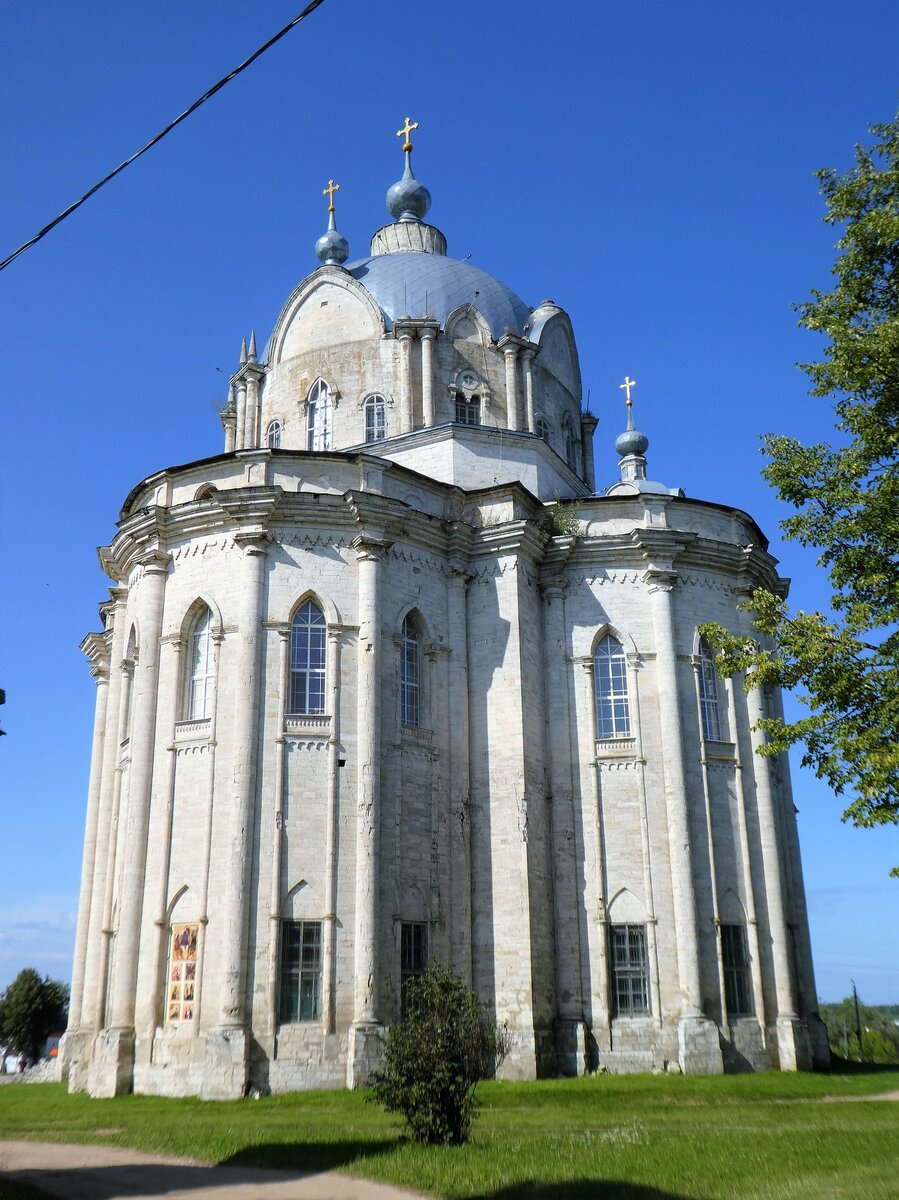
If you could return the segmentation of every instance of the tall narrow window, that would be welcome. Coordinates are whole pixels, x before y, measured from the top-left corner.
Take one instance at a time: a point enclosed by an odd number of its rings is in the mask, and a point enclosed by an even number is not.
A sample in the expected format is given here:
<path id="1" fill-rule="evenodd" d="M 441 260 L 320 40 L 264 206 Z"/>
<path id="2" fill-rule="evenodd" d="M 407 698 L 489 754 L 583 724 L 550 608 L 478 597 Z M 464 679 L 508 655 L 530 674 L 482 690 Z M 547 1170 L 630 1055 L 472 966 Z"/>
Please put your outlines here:
<path id="1" fill-rule="evenodd" d="M 568 466 L 575 471 L 577 470 L 577 447 L 575 438 L 570 423 L 566 417 L 563 428 L 563 436 L 565 452 L 565 459 Z"/>
<path id="2" fill-rule="evenodd" d="M 387 435 L 386 424 L 386 403 L 383 395 L 374 394 L 367 397 L 364 403 L 365 429 L 365 443 L 372 443 L 385 439 Z"/>
<path id="3" fill-rule="evenodd" d="M 312 386 L 307 398 L 307 449 L 311 451 L 323 451 L 331 449 L 333 403 L 330 389 L 324 381 L 319 379 Z"/>
<path id="4" fill-rule="evenodd" d="M 401 669 L 401 698 L 402 724 L 417 727 L 420 723 L 420 645 L 417 632 L 411 619 L 408 615 L 404 620 L 402 632 Z"/>
<path id="5" fill-rule="evenodd" d="M 212 697 L 215 683 L 213 629 L 213 614 L 207 606 L 197 617 L 192 625 L 189 637 L 189 669 L 186 710 L 185 717 L 189 720 L 200 720 L 209 717 L 211 713 Z"/>
<path id="6" fill-rule="evenodd" d="M 193 1021 L 198 982 L 196 978 L 198 925 L 194 924 L 178 924 L 171 927 L 170 948 L 166 987 L 166 1019 L 169 1024 Z"/>
<path id="7" fill-rule="evenodd" d="M 753 1009 L 749 958 L 747 950 L 745 927 L 740 924 L 721 924 L 720 929 L 726 1005 L 728 1017 L 752 1016 Z"/>
<path id="8" fill-rule="evenodd" d="M 643 1016 L 649 1014 L 645 925 L 622 924 L 610 926 L 611 950 L 612 998 L 615 1017 Z"/>
<path id="9" fill-rule="evenodd" d="M 537 416 L 535 426 L 536 435 L 549 444 L 550 439 L 550 431 L 548 422 L 544 416 Z"/>
<path id="10" fill-rule="evenodd" d="M 703 639 L 699 646 L 699 698 L 703 735 L 706 740 L 721 740 L 721 730 L 718 685 L 718 675 L 710 649 Z"/>
<path id="11" fill-rule="evenodd" d="M 427 925 L 422 922 L 402 922 L 401 927 L 401 1014 L 406 1015 L 408 1005 L 407 990 L 409 982 L 422 974 L 427 967 Z"/>
<path id="12" fill-rule="evenodd" d="M 266 434 L 266 443 L 268 448 L 275 449 L 281 448 L 281 443 L 283 427 L 281 421 L 274 420 L 269 423 Z"/>
<path id="13" fill-rule="evenodd" d="M 480 398 L 477 394 L 466 398 L 464 393 L 456 393 L 455 408 L 455 422 L 470 425 L 480 425 Z"/>
<path id="14" fill-rule="evenodd" d="M 631 736 L 626 658 L 621 644 L 610 635 L 605 635 L 597 645 L 594 656 L 597 734 L 600 739 L 627 737 Z"/>
<path id="15" fill-rule="evenodd" d="M 326 622 L 321 611 L 312 601 L 308 601 L 297 611 L 291 626 L 290 691 L 289 714 L 319 714 L 324 712 Z"/>
<path id="16" fill-rule="evenodd" d="M 321 921 L 283 920 L 281 924 L 280 986 L 279 1019 L 282 1023 L 318 1020 L 321 1014 L 322 952 Z"/>

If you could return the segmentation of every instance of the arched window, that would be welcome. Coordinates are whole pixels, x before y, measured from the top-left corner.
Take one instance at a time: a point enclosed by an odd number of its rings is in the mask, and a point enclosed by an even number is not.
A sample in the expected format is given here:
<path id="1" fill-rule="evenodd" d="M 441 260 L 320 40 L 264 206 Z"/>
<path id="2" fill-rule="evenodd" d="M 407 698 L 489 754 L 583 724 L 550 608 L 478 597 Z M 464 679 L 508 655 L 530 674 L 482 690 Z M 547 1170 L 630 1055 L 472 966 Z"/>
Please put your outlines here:
<path id="1" fill-rule="evenodd" d="M 281 421 L 276 419 L 269 423 L 266 434 L 266 444 L 268 448 L 275 449 L 281 448 L 281 443 L 283 427 Z"/>
<path id="2" fill-rule="evenodd" d="M 213 615 L 208 606 L 194 618 L 188 637 L 187 680 L 185 718 L 189 720 L 201 720 L 210 716 L 215 681 L 213 631 Z"/>
<path id="3" fill-rule="evenodd" d="M 467 397 L 463 392 L 457 392 L 455 402 L 455 422 L 470 425 L 480 425 L 480 397 L 475 394 Z"/>
<path id="4" fill-rule="evenodd" d="M 384 396 L 379 394 L 371 394 L 364 400 L 365 434 L 365 443 L 371 443 L 386 439 L 387 434 L 386 425 L 386 404 Z"/>
<path id="5" fill-rule="evenodd" d="M 307 601 L 295 614 L 291 628 L 290 689 L 289 713 L 302 715 L 321 714 L 324 709 L 326 623 L 321 610 L 311 601 Z"/>
<path id="6" fill-rule="evenodd" d="M 594 654 L 594 668 L 597 734 L 600 739 L 629 737 L 631 732 L 630 725 L 626 658 L 621 644 L 613 637 L 607 634 L 599 641 Z"/>
<path id="7" fill-rule="evenodd" d="M 721 730 L 718 685 L 718 676 L 711 651 L 703 638 L 699 644 L 699 663 L 698 674 L 700 709 L 703 735 L 706 740 L 721 740 Z"/>
<path id="8" fill-rule="evenodd" d="M 549 424 L 545 417 L 539 415 L 536 419 L 536 427 L 535 431 L 537 435 L 549 445 L 550 433 Z"/>
<path id="9" fill-rule="evenodd" d="M 311 451 L 331 450 L 333 402 L 329 385 L 319 378 L 312 386 L 307 397 L 307 449 Z"/>
<path id="10" fill-rule="evenodd" d="M 401 720 L 404 725 L 415 726 L 420 725 L 420 642 L 414 623 L 408 615 L 403 622 L 402 633 L 401 668 Z"/>

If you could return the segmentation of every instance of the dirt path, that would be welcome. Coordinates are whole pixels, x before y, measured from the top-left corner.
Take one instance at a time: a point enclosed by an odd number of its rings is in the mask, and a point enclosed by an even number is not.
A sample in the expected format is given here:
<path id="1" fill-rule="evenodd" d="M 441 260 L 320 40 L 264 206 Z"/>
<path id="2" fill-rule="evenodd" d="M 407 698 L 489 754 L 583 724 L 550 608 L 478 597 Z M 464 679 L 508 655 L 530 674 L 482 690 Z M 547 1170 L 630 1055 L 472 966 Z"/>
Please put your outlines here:
<path id="1" fill-rule="evenodd" d="M 213 1166 L 192 1159 L 158 1155 L 114 1146 L 2 1141 L 0 1145 L 0 1177 L 22 1182 L 63 1200 L 131 1200 L 136 1197 L 163 1197 L 167 1200 L 412 1200 L 422 1194 L 331 1173 L 308 1174 Z"/>
<path id="2" fill-rule="evenodd" d="M 899 1101 L 899 1090 L 884 1093 L 869 1095 L 824 1095 L 823 1100 L 827 1102 L 880 1101 Z"/>

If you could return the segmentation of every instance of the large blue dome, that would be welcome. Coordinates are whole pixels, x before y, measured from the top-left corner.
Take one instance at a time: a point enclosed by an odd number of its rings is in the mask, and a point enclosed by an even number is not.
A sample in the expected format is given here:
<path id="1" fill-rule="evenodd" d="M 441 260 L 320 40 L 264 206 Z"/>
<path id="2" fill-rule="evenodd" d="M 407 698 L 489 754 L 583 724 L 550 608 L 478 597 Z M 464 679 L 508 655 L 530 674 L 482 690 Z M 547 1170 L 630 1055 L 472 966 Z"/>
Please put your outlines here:
<path id="1" fill-rule="evenodd" d="M 393 321 L 405 315 L 416 317 L 431 316 L 443 324 L 450 313 L 467 302 L 479 311 L 489 323 L 494 338 L 499 339 L 507 329 L 520 336 L 531 319 L 531 310 L 511 289 L 483 270 L 469 263 L 434 253 L 407 251 L 372 256 L 346 265 L 346 270 L 367 289 L 385 314 L 387 329 L 391 328 Z"/>

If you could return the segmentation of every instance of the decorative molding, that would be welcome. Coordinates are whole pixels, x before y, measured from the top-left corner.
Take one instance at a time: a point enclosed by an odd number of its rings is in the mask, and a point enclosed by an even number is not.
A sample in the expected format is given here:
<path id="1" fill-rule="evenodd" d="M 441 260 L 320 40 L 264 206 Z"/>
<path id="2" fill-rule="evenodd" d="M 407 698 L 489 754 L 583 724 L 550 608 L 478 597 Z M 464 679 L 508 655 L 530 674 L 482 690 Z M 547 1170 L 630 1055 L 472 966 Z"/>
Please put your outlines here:
<path id="1" fill-rule="evenodd" d="M 191 741 L 208 741 L 211 728 L 211 718 L 176 721 L 174 728 L 174 737 L 176 742 Z"/>
<path id="2" fill-rule="evenodd" d="M 285 736 L 315 737 L 328 738 L 330 734 L 331 718 L 330 714 L 324 714 L 298 715 L 285 715 L 283 732 Z"/>

